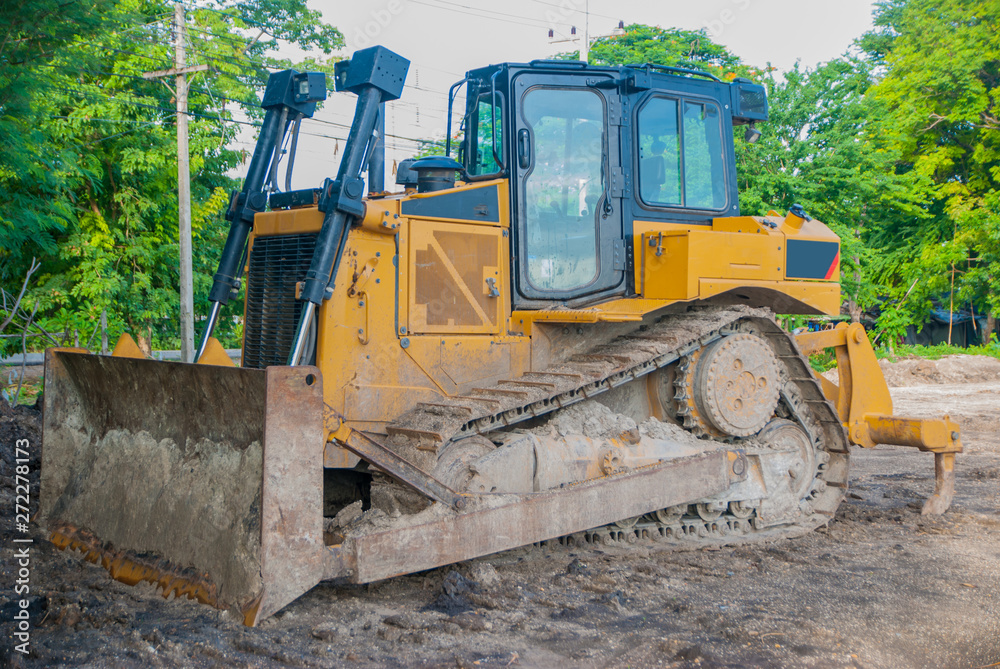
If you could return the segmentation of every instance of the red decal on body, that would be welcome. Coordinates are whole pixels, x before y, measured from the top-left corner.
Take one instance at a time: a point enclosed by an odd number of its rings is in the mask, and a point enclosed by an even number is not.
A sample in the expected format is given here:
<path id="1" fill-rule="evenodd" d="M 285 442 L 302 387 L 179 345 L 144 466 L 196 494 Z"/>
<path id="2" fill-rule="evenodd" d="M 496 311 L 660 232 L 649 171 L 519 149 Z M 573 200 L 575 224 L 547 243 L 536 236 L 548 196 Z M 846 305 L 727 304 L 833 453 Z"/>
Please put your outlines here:
<path id="1" fill-rule="evenodd" d="M 839 248 L 834 258 L 824 277 L 825 280 L 830 280 L 839 264 Z"/>

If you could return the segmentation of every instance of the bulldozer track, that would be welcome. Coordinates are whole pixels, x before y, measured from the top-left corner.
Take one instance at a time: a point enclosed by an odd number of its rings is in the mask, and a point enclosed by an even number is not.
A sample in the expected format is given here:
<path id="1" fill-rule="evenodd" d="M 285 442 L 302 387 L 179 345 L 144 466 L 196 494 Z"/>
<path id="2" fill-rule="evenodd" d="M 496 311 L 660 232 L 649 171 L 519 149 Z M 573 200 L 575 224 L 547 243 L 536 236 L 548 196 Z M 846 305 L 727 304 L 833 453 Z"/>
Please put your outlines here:
<path id="1" fill-rule="evenodd" d="M 792 337 L 778 326 L 769 310 L 737 306 L 700 308 L 684 314 L 673 314 L 541 371 L 528 373 L 516 379 L 505 379 L 490 387 L 475 389 L 472 394 L 420 405 L 402 416 L 386 430 L 397 439 L 409 440 L 420 450 L 440 450 L 448 442 L 508 428 L 586 400 L 672 364 L 690 362 L 698 351 L 723 337 L 741 332 L 753 333 L 768 342 L 779 362 L 782 387 L 776 416 L 796 423 L 807 433 L 816 451 L 828 453 L 817 462 L 809 490 L 796 516 L 765 524 L 755 513 L 725 513 L 710 521 L 699 517 L 693 504 L 685 513 L 665 523 L 649 515 L 637 520 L 632 527 L 606 526 L 560 539 L 565 543 L 631 543 L 643 537 L 678 544 L 729 544 L 803 534 L 831 520 L 846 491 L 849 447 L 845 431 Z M 685 419 L 687 429 L 702 438 L 713 437 Z M 728 437 L 721 440 L 753 448 L 752 441 Z M 683 419 L 686 402 L 677 398 Z"/>

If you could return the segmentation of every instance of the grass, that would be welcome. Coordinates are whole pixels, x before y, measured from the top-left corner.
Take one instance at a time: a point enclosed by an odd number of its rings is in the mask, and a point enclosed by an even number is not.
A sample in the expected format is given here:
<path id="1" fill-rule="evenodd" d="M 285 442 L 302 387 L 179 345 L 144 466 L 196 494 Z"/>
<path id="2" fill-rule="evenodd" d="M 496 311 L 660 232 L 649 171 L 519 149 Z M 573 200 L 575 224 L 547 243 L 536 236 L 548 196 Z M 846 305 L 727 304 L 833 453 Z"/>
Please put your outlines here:
<path id="1" fill-rule="evenodd" d="M 894 353 L 890 353 L 887 349 L 876 349 L 876 356 L 881 359 L 888 359 L 894 362 L 900 359 L 916 357 L 932 360 L 936 360 L 949 355 L 977 355 L 993 357 L 1000 359 L 1000 345 L 994 340 L 988 344 L 972 346 L 966 348 L 944 343 L 930 346 L 916 345 L 903 345 L 896 347 Z"/>
<path id="2" fill-rule="evenodd" d="M 815 373 L 822 373 L 834 368 L 837 366 L 837 361 L 832 348 L 822 350 L 822 352 L 809 356 L 809 363 Z"/>
<path id="3" fill-rule="evenodd" d="M 26 405 L 33 405 L 43 388 L 42 378 L 36 379 L 26 379 L 21 386 L 19 395 L 17 397 L 17 404 Z M 0 380 L 0 402 L 10 403 L 18 389 L 17 379 L 13 378 L 13 383 L 7 383 L 10 377 L 5 373 Z M 3 372 L 8 372 L 9 368 L 0 368 Z"/>

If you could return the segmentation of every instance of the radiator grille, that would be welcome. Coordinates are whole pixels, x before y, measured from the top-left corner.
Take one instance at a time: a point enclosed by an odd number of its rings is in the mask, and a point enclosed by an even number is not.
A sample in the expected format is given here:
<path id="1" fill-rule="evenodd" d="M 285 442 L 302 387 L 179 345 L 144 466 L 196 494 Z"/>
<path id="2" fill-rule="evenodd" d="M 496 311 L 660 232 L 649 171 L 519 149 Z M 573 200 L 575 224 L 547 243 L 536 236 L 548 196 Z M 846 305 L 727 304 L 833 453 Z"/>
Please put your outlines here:
<path id="1" fill-rule="evenodd" d="M 311 261 L 317 234 L 260 237 L 255 239 L 250 256 L 247 295 L 246 320 L 244 330 L 243 367 L 260 368 L 275 365 L 286 365 L 297 327 L 303 301 L 295 299 L 296 282 L 303 282 Z"/>

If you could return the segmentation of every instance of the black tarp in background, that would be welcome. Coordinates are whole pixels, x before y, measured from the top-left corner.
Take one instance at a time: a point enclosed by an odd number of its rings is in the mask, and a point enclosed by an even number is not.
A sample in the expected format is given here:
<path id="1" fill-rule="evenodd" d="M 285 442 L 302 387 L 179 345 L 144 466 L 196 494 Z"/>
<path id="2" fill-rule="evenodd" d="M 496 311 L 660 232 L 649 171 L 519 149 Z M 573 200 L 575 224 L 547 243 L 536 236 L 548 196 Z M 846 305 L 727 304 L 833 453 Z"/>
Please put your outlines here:
<path id="1" fill-rule="evenodd" d="M 948 343 L 949 325 L 948 295 L 945 294 L 934 300 L 932 309 L 922 324 L 909 326 L 901 343 L 909 345 L 921 345 L 925 346 Z M 951 344 L 960 347 L 969 347 L 985 343 L 986 315 L 977 311 L 973 312 L 971 305 L 966 304 L 951 313 L 952 321 Z M 881 309 L 877 306 L 865 311 L 861 316 L 861 323 L 868 332 L 872 332 L 881 313 Z M 826 320 L 808 324 L 810 330 L 823 329 L 830 326 Z M 842 316 L 847 316 L 846 312 L 842 312 Z"/>
<path id="2" fill-rule="evenodd" d="M 922 326 L 909 326 L 903 343 L 914 345 L 932 345 L 948 342 L 949 318 L 949 309 L 935 306 Z M 965 347 L 984 343 L 984 333 L 986 325 L 986 317 L 977 313 L 973 319 L 973 313 L 969 306 L 951 313 L 952 321 L 951 343 L 956 346 Z"/>

